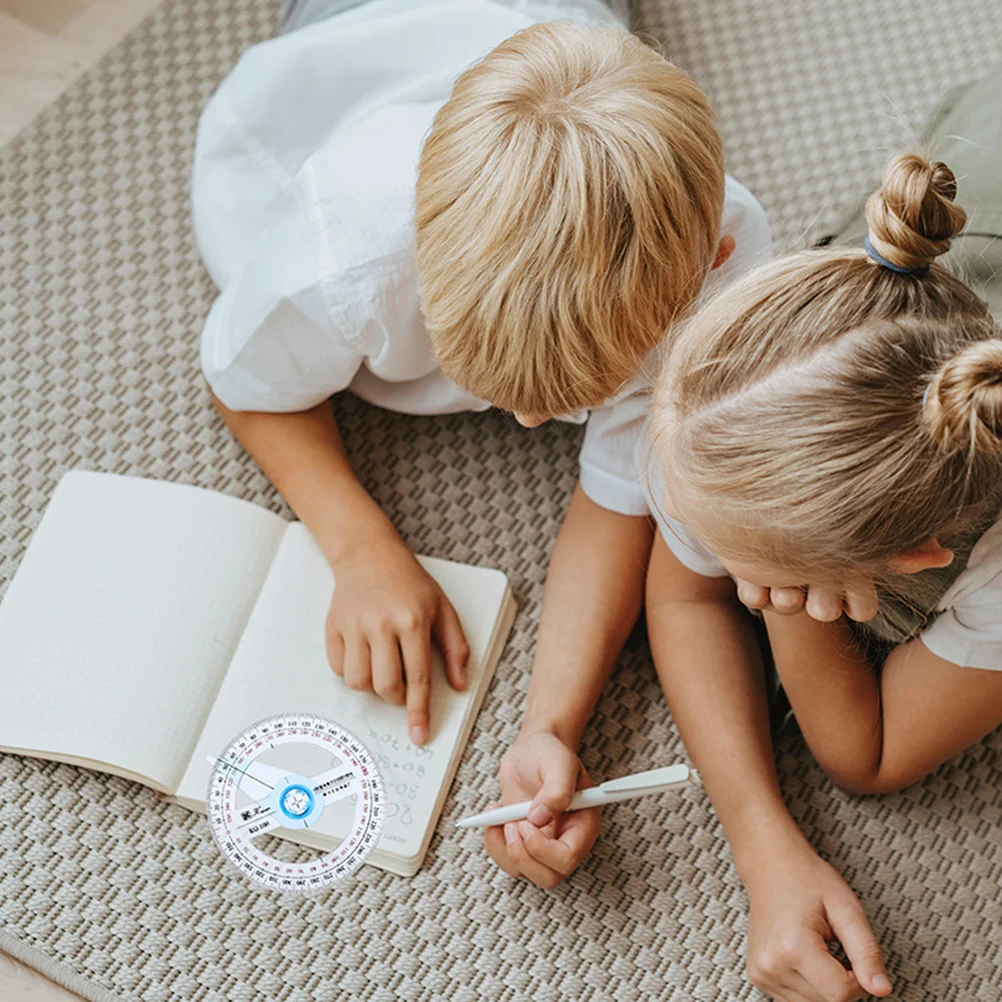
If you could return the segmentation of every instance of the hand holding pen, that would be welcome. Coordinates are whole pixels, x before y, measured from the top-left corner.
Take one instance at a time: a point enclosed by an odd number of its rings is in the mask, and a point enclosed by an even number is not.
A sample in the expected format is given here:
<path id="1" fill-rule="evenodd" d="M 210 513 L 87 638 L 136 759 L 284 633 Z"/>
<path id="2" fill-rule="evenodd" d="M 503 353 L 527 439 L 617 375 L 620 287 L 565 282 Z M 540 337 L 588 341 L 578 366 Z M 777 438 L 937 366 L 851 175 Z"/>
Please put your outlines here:
<path id="1" fill-rule="evenodd" d="M 460 822 L 459 827 L 486 827 L 485 844 L 494 861 L 511 876 L 522 876 L 545 888 L 552 888 L 575 869 L 595 842 L 600 830 L 600 805 L 667 790 L 699 785 L 698 777 L 683 764 L 613 780 L 594 787 L 578 757 L 553 734 L 542 732 L 518 738 L 503 762 L 501 772 L 502 795 L 510 804 Z"/>

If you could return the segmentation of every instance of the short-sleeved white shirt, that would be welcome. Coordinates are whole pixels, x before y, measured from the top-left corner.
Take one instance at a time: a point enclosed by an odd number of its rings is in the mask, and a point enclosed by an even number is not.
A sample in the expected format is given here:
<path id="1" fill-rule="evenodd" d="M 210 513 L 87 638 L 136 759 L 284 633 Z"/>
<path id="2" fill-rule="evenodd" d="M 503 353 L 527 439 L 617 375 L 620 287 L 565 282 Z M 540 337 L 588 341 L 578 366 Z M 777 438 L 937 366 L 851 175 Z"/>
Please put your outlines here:
<path id="1" fill-rule="evenodd" d="M 976 542 L 965 568 L 936 604 L 936 617 L 918 636 L 932 653 L 956 665 L 981 669 L 1002 670 L 1002 518 Z M 665 484 L 657 469 L 649 471 L 647 480 L 651 506 L 661 534 L 667 546 L 684 566 L 705 577 L 729 576 L 718 556 L 679 521 L 669 516 L 664 510 Z"/>
<path id="2" fill-rule="evenodd" d="M 977 668 L 1002 670 L 1002 520 L 999 520 L 981 536 L 972 551 L 966 566 L 937 604 L 937 616 L 921 635 L 922 641 L 931 652 L 955 664 Z"/>
<path id="3" fill-rule="evenodd" d="M 512 34 L 536 21 L 561 16 L 623 28 L 602 0 L 376 0 L 249 49 L 204 109 L 198 133 L 193 174 L 193 208 L 197 245 L 220 292 L 205 322 L 201 347 L 202 367 L 215 394 L 231 409 L 279 412 L 308 409 L 347 387 L 367 401 L 392 410 L 427 415 L 489 408 L 442 373 L 421 318 L 413 235 L 413 202 L 419 153 L 434 116 L 463 70 Z M 581 454 L 581 486 L 596 503 L 622 514 L 643 515 L 649 510 L 634 456 L 642 433 L 649 381 L 639 374 L 617 396 L 591 412 Z M 736 237 L 736 252 L 707 281 L 706 292 L 718 288 L 769 254 L 769 230 L 763 211 L 750 193 L 728 177 L 722 231 Z"/>

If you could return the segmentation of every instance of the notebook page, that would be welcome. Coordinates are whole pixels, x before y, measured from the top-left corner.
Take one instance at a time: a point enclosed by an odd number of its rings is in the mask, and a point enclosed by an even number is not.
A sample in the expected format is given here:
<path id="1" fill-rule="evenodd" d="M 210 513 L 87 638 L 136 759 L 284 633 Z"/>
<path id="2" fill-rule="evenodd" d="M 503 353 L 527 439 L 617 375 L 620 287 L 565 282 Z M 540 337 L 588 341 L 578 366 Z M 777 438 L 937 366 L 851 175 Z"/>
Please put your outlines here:
<path id="1" fill-rule="evenodd" d="M 283 534 L 286 521 L 255 505 L 198 488 L 109 474 L 74 472 L 62 478 L 0 607 L 0 745 L 60 757 L 82 757 L 136 773 L 169 790 L 179 783 L 215 694 Z"/>
<path id="2" fill-rule="evenodd" d="M 437 578 L 458 611 L 471 648 L 469 683 L 463 694 L 450 689 L 437 658 L 432 688 L 431 741 L 419 749 L 408 742 L 405 709 L 386 703 L 371 693 L 352 692 L 328 666 L 324 642 L 324 625 L 334 584 L 332 572 L 307 530 L 297 522 L 289 526 L 221 688 L 188 771 L 178 791 L 179 798 L 204 803 L 210 772 L 207 756 L 217 756 L 241 730 L 263 718 L 285 712 L 311 712 L 337 721 L 362 740 L 375 756 L 387 787 L 388 815 L 378 850 L 408 857 L 418 853 L 433 816 L 468 708 L 476 691 L 486 652 L 507 593 L 507 581 L 501 572 L 421 557 L 422 564 Z M 314 829 L 321 834 L 344 837 L 346 811 L 327 810 Z"/>

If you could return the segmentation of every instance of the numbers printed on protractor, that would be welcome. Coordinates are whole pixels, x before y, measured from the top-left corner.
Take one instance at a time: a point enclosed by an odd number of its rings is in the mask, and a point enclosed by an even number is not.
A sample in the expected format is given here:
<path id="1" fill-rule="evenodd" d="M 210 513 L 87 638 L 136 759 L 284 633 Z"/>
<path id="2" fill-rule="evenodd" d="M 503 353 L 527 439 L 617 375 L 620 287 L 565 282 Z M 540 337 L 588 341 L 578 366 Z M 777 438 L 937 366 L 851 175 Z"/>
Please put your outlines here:
<path id="1" fill-rule="evenodd" d="M 213 835 L 223 854 L 248 878 L 270 889 L 291 893 L 310 893 L 325 889 L 355 873 L 376 846 L 387 814 L 384 786 L 376 759 L 359 739 L 333 720 L 306 713 L 281 715 L 259 721 L 234 738 L 218 758 L 210 758 L 212 767 L 207 794 L 208 818 Z M 354 797 L 353 819 L 348 833 L 335 850 L 304 862 L 285 862 L 267 854 L 252 839 L 277 829 L 300 830 L 311 828 L 319 821 L 326 807 Z M 318 747 L 327 767 L 309 777 L 281 764 L 283 747 L 290 757 L 296 744 Z"/>

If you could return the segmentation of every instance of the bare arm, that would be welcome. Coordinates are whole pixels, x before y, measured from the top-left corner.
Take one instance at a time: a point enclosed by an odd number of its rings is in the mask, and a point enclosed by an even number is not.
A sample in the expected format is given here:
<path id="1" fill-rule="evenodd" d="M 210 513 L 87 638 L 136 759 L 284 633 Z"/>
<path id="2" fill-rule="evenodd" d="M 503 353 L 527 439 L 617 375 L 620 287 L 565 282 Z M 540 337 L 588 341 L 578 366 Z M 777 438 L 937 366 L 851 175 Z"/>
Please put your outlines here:
<path id="1" fill-rule="evenodd" d="M 654 530 L 647 518 L 622 515 L 600 507 L 577 486 L 550 558 L 533 667 L 522 730 L 550 730 L 571 747 L 576 747 L 617 658 L 638 617 L 643 602 L 644 584 Z"/>
<path id="2" fill-rule="evenodd" d="M 931 653 L 919 638 L 893 649 L 879 674 L 855 644 L 845 620 L 821 624 L 802 612 L 790 617 L 767 612 L 766 620 L 776 665 L 804 736 L 819 763 L 837 784 L 856 792 L 881 793 L 910 785 L 1002 724 L 1002 672 L 959 667 Z"/>
<path id="3" fill-rule="evenodd" d="M 213 395 L 214 404 L 232 433 L 256 461 L 299 518 L 308 527 L 332 565 L 359 546 L 380 540 L 402 542 L 389 520 L 358 480 L 345 450 L 329 404 L 325 402 L 306 411 L 290 413 L 242 412 L 232 411 Z"/>
<path id="4" fill-rule="evenodd" d="M 355 476 L 328 403 L 296 413 L 233 412 L 213 396 L 222 418 L 310 531 L 333 568 L 337 583 L 326 628 L 328 657 L 334 670 L 354 689 L 371 689 L 390 702 L 406 704 L 412 740 L 419 745 L 428 738 L 432 638 L 443 650 L 449 681 L 458 688 L 463 687 L 468 649 L 457 615 L 437 584 L 423 571 L 388 519 Z"/>
<path id="5" fill-rule="evenodd" d="M 525 876 L 542 886 L 553 886 L 576 867 L 599 834 L 599 815 L 597 809 L 560 816 L 576 789 L 590 782 L 575 753 L 584 730 L 626 638 L 639 615 L 653 531 L 648 518 L 619 515 L 594 504 L 579 486 L 573 496 L 549 564 L 533 669 L 521 733 L 501 765 L 501 785 L 504 802 L 535 799 L 532 820 L 522 831 L 516 824 L 486 831 L 486 845 L 494 860 L 511 874 Z"/>
<path id="6" fill-rule="evenodd" d="M 736 863 L 743 878 L 775 840 L 806 843 L 783 802 L 773 758 L 762 660 L 750 621 L 737 602 L 731 578 L 706 578 L 683 567 L 659 537 L 655 544 L 647 586 L 647 619 L 652 651 L 661 684 L 684 743 L 701 776 L 734 851 Z"/>
<path id="7" fill-rule="evenodd" d="M 734 852 L 736 865 L 749 894 L 751 910 L 747 959 L 749 976 L 757 986 L 782 1002 L 846 1002 L 868 992 L 885 996 L 890 990 L 879 949 L 861 906 L 837 872 L 814 853 L 784 805 L 773 761 L 763 672 L 756 637 L 729 578 L 705 578 L 683 567 L 659 536 L 654 544 L 647 586 L 648 629 L 657 670 L 680 734 L 700 774 Z M 853 966 L 848 972 L 830 955 L 825 941 L 839 938 Z"/>

